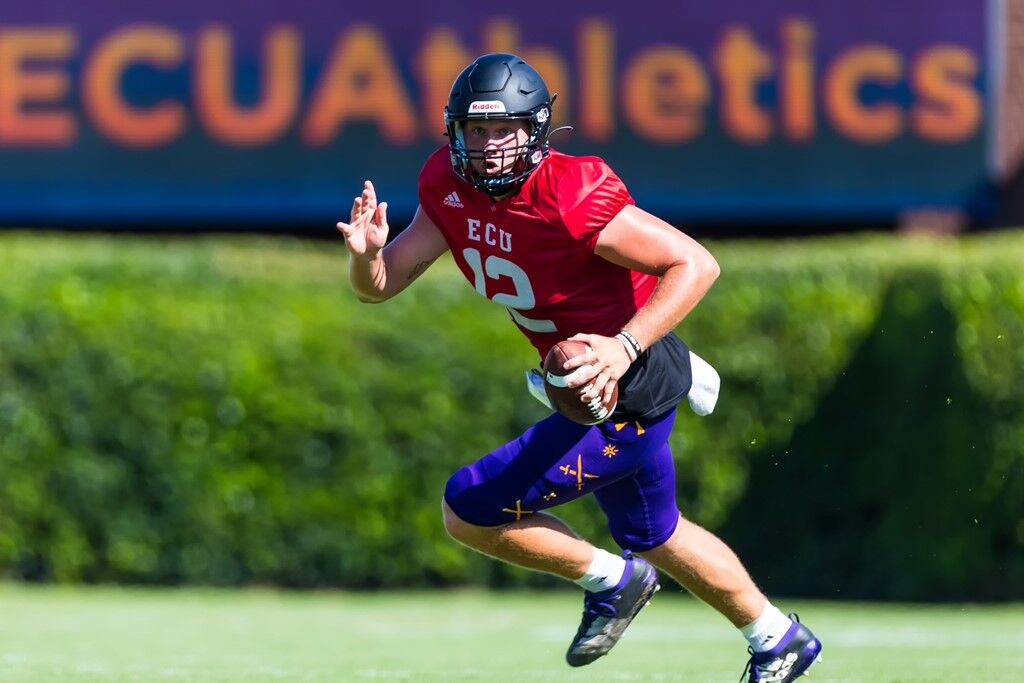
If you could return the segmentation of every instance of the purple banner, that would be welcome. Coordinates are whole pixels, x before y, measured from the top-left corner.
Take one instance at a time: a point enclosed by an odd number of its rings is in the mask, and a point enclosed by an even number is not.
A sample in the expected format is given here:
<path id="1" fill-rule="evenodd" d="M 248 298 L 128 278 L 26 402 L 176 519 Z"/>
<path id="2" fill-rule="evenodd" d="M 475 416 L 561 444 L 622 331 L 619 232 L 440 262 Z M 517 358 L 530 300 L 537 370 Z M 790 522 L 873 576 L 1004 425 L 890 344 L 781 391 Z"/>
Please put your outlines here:
<path id="1" fill-rule="evenodd" d="M 642 205 L 676 220 L 848 216 L 883 218 L 921 206 L 957 207 L 977 214 L 986 211 L 991 72 L 988 3 L 932 0 L 786 2 L 782 0 L 654 3 L 564 2 L 513 15 L 411 2 L 375 2 L 354 11 L 338 3 L 309 0 L 288 2 L 106 1 L 80 3 L 40 1 L 9 4 L 0 15 L 0 221 L 334 221 L 366 176 L 375 180 L 399 217 L 412 214 L 418 166 L 442 142 L 441 112 L 455 74 L 481 52 L 518 52 L 542 72 L 557 95 L 554 124 L 575 126 L 552 141 L 562 151 L 602 155 L 620 173 Z"/>

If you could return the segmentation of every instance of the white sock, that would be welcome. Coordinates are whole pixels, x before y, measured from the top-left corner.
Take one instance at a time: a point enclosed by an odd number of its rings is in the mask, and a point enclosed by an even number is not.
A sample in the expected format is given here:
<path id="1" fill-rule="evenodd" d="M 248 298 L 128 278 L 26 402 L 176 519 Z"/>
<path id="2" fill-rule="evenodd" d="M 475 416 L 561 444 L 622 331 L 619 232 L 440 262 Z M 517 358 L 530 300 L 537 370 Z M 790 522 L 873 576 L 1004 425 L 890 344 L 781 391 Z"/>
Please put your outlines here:
<path id="1" fill-rule="evenodd" d="M 741 628 L 741 632 L 755 652 L 761 652 L 769 650 L 776 646 L 792 625 L 793 621 L 768 601 L 760 616 L 752 622 Z"/>
<path id="2" fill-rule="evenodd" d="M 614 555 L 599 548 L 595 548 L 594 557 L 585 574 L 573 582 L 591 592 L 599 592 L 615 588 L 623 576 L 626 569 L 626 560 L 620 556 Z"/>

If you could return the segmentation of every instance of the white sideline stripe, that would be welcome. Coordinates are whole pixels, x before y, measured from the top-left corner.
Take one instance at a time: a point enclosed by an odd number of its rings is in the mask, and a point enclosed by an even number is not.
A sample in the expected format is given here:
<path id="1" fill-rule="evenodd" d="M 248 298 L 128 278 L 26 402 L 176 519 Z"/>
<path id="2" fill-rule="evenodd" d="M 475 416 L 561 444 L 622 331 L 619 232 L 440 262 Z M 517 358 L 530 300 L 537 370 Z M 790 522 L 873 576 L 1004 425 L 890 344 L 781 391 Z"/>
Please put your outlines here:
<path id="1" fill-rule="evenodd" d="M 353 672 L 355 676 L 361 679 L 385 680 L 391 683 L 398 681 L 420 681 L 423 672 L 403 669 L 361 669 Z M 678 675 L 673 673 L 644 673 L 614 672 L 608 680 L 622 681 L 669 682 L 678 681 Z M 494 675 L 494 671 L 475 669 L 449 669 L 444 672 L 446 680 L 455 681 L 465 679 L 476 680 L 484 680 Z M 519 680 L 548 679 L 564 675 L 561 668 L 528 670 L 517 669 L 515 678 Z"/>
<path id="2" fill-rule="evenodd" d="M 901 646 L 925 648 L 933 648 L 937 646 L 975 646 L 1017 648 L 1024 648 L 1024 634 L 1015 633 L 971 632 L 960 630 L 945 632 L 937 630 L 899 629 L 881 629 L 865 627 L 861 629 L 832 629 L 825 635 L 818 634 L 827 648 L 829 644 L 853 647 L 860 646 Z M 734 642 L 735 632 L 717 628 L 647 626 L 634 622 L 622 637 L 634 640 L 653 642 Z M 541 626 L 532 630 L 533 637 L 546 642 L 565 641 L 565 627 Z"/>

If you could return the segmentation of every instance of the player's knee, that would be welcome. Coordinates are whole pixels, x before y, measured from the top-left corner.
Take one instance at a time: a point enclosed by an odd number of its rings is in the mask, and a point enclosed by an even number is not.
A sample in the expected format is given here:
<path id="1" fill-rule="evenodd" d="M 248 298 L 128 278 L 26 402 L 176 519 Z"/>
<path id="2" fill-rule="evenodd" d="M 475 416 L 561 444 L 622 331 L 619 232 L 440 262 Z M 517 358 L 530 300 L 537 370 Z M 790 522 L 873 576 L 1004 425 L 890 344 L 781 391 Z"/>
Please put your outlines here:
<path id="1" fill-rule="evenodd" d="M 677 511 L 667 512 L 663 514 L 652 516 L 643 526 L 636 526 L 629 524 L 617 524 L 610 521 L 609 526 L 613 539 L 622 547 L 640 553 L 658 553 L 678 531 L 680 522 L 682 518 Z"/>
<path id="2" fill-rule="evenodd" d="M 501 528 L 476 525 L 466 521 L 460 517 L 452 509 L 447 502 L 442 500 L 442 512 L 445 529 L 452 538 L 466 546 L 481 551 L 487 551 L 493 544 L 501 532 Z"/>
<path id="3" fill-rule="evenodd" d="M 472 533 L 473 526 L 461 519 L 451 508 L 446 500 L 442 500 L 442 513 L 444 526 L 448 534 L 454 539 L 465 544 Z"/>
<path id="4" fill-rule="evenodd" d="M 447 482 L 442 502 L 442 509 L 443 519 L 446 531 L 455 539 L 463 543 L 469 544 L 469 538 L 476 527 L 455 513 L 448 501 L 452 501 L 461 509 L 465 509 L 467 502 L 474 497 L 469 490 L 473 488 L 474 477 L 470 467 L 463 467 L 452 475 Z"/>
<path id="5" fill-rule="evenodd" d="M 442 505 L 443 520 L 446 530 L 452 538 L 469 547 L 483 551 L 492 546 L 506 521 L 495 515 L 496 508 L 493 501 L 497 495 L 485 484 L 481 486 L 479 473 L 475 473 L 472 465 L 460 469 L 451 476 L 446 485 Z"/>

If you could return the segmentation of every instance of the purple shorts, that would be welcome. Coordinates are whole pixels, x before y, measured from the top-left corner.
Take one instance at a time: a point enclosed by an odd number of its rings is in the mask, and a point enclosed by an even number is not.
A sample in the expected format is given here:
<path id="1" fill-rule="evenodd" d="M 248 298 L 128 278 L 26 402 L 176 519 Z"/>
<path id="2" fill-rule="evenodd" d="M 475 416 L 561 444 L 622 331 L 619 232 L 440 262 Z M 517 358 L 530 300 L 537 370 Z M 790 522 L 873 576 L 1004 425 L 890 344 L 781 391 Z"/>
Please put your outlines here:
<path id="1" fill-rule="evenodd" d="M 674 467 L 668 441 L 676 413 L 673 409 L 655 418 L 616 423 L 611 420 L 589 427 L 577 424 L 555 413 L 526 430 L 521 436 L 457 471 L 447 482 L 444 499 L 460 519 L 479 526 L 498 526 L 592 493 L 607 516 L 612 537 L 624 550 L 645 551 L 663 544 L 675 530 L 679 517 L 676 499 Z"/>

